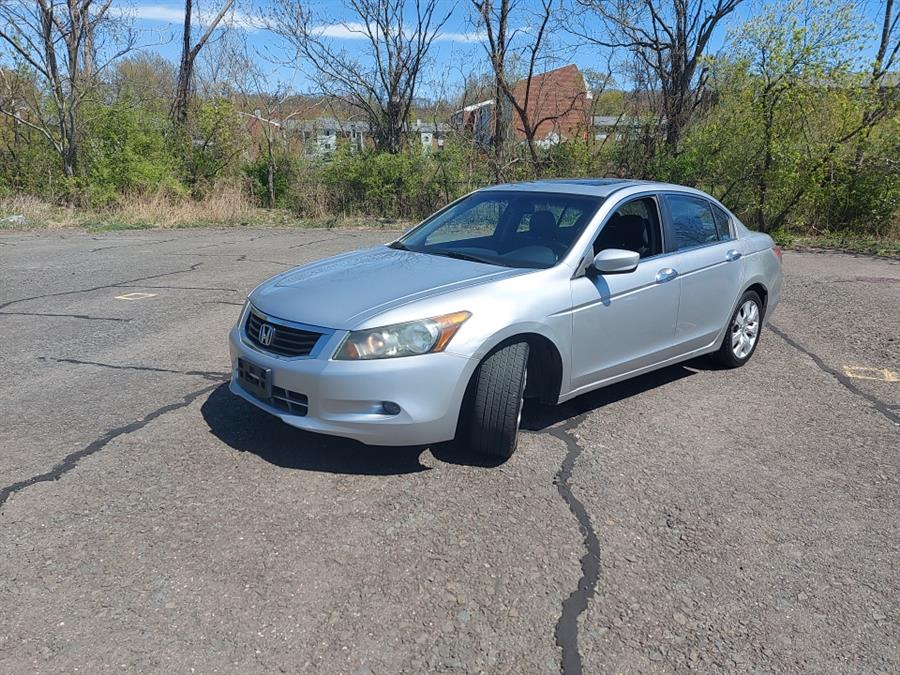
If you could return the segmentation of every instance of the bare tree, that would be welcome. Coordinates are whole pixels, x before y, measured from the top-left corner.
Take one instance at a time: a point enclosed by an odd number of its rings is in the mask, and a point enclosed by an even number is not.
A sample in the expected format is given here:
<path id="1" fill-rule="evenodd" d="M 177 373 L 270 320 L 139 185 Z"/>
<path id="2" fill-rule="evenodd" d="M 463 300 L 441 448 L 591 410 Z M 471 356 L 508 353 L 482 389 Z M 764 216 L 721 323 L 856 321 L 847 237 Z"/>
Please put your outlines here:
<path id="1" fill-rule="evenodd" d="M 431 46 L 451 14 L 438 14 L 439 0 L 415 0 L 411 9 L 408 0 L 346 0 L 348 8 L 359 20 L 342 24 L 343 30 L 361 37 L 365 45 L 365 59 L 359 59 L 334 44 L 316 24 L 316 17 L 298 0 L 277 0 L 269 17 L 269 28 L 286 39 L 297 50 L 297 55 L 311 66 L 313 77 L 323 92 L 336 95 L 364 114 L 368 120 L 376 147 L 393 154 L 401 150 L 405 142 L 406 124 L 421 73 Z"/>
<path id="2" fill-rule="evenodd" d="M 586 90 L 567 96 L 564 101 L 548 101 L 547 97 L 559 97 L 558 91 L 543 91 L 535 72 L 542 61 L 551 20 L 554 14 L 554 0 L 540 0 L 538 11 L 525 20 L 537 30 L 521 31 L 509 31 L 509 20 L 517 3 L 506 0 L 500 0 L 500 6 L 496 7 L 491 0 L 473 0 L 481 18 L 481 26 L 485 34 L 485 46 L 490 58 L 498 91 L 504 95 L 496 97 L 495 106 L 504 99 L 510 104 L 518 120 L 519 129 L 524 136 L 529 155 L 536 171 L 540 173 L 540 158 L 538 150 L 537 135 L 540 128 L 548 122 L 555 122 L 569 113 L 585 105 Z M 514 56 L 526 64 L 522 79 L 510 79 L 507 59 Z M 503 124 L 502 109 L 498 108 L 494 125 Z M 547 114 L 540 115 L 545 107 Z"/>
<path id="3" fill-rule="evenodd" d="M 882 23 L 878 50 L 872 66 L 872 81 L 880 82 L 894 65 L 900 48 L 900 15 L 893 15 L 894 0 L 886 0 L 884 7 Z"/>
<path id="4" fill-rule="evenodd" d="M 251 135 L 259 137 L 259 149 L 266 162 L 266 203 L 269 208 L 276 207 L 276 177 L 281 169 L 279 165 L 287 142 L 285 125 L 294 117 L 304 111 L 295 104 L 289 113 L 286 108 L 292 96 L 291 90 L 283 84 L 270 82 L 245 40 L 240 40 L 235 44 L 230 45 L 219 55 L 218 62 L 226 66 L 228 80 L 234 91 L 235 107 L 247 120 Z"/>
<path id="5" fill-rule="evenodd" d="M 682 133 L 700 102 L 707 73 L 702 61 L 714 31 L 744 0 L 590 0 L 576 0 L 581 7 L 591 10 L 591 16 L 600 20 L 603 28 L 599 33 L 590 29 L 590 23 L 573 21 L 571 31 L 588 42 L 606 48 L 623 48 L 630 51 L 642 67 L 651 73 L 658 84 L 660 97 L 658 114 L 665 130 L 664 142 L 670 151 L 676 152 Z"/>
<path id="6" fill-rule="evenodd" d="M 64 175 L 68 178 L 74 177 L 77 171 L 81 128 L 80 108 L 84 100 L 110 65 L 133 48 L 134 39 L 127 25 L 109 15 L 111 0 L 95 5 L 94 0 L 36 0 L 32 3 L 21 0 L 0 1 L 0 46 L 18 68 L 8 71 L 0 68 L 0 83 L 6 90 L 19 92 L 19 97 L 9 97 L 1 104 L 0 113 L 37 132 L 49 142 L 59 157 Z M 11 78 L 20 78 L 24 70 L 33 80 L 33 87 L 22 87 Z M 116 38 L 118 44 L 108 47 L 106 41 L 111 36 Z M 115 31 L 122 26 L 121 35 Z"/>
<path id="7" fill-rule="evenodd" d="M 503 182 L 503 156 L 506 143 L 507 121 L 504 114 L 506 97 L 502 83 L 506 77 L 506 55 L 510 39 L 508 25 L 511 11 L 510 0 L 499 0 L 499 6 L 492 0 L 472 0 L 480 26 L 486 33 L 486 48 L 494 75 L 493 118 L 492 144 L 494 153 L 493 166 L 494 178 L 496 182 Z"/>
<path id="8" fill-rule="evenodd" d="M 587 134 L 587 146 L 589 150 L 589 175 L 594 172 L 593 161 L 605 147 L 609 139 L 616 136 L 619 132 L 619 127 L 625 114 L 624 105 L 621 110 L 617 111 L 615 123 L 599 138 L 593 122 L 595 116 L 599 116 L 604 104 L 604 95 L 615 83 L 612 73 L 612 61 L 609 57 L 606 64 L 606 71 L 601 71 L 594 69 L 585 69 L 584 76 L 588 89 L 591 93 L 591 99 L 587 111 L 588 121 Z"/>
<path id="9" fill-rule="evenodd" d="M 194 66 L 198 55 L 234 4 L 234 0 L 226 0 L 217 14 L 206 23 L 206 28 L 198 41 L 192 45 L 192 28 L 194 7 L 193 0 L 185 0 L 184 20 L 182 36 L 182 50 L 174 97 L 171 108 L 171 116 L 173 123 L 177 126 L 182 126 L 186 122 L 193 81 Z"/>

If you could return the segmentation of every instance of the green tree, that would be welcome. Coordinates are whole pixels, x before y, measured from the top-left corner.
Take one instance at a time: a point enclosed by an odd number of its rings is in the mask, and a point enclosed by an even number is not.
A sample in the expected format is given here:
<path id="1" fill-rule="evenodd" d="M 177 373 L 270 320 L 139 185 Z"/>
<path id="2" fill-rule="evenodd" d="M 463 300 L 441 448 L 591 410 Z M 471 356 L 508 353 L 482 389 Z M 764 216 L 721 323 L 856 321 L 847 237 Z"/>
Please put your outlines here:
<path id="1" fill-rule="evenodd" d="M 759 229 L 767 231 L 793 225 L 826 228 L 839 213 L 844 222 L 857 221 L 863 214 L 852 214 L 851 204 L 855 202 L 871 210 L 870 190 L 873 180 L 857 175 L 881 165 L 887 149 L 883 134 L 874 134 L 881 141 L 865 146 L 877 155 L 859 166 L 854 157 L 864 133 L 891 118 L 886 109 L 872 116 L 871 88 L 864 64 L 860 61 L 862 21 L 850 3 L 825 0 L 793 0 L 769 6 L 730 36 L 728 56 L 712 64 L 710 104 L 703 120 L 690 131 L 680 156 L 658 158 L 660 172 L 669 178 L 707 189 L 729 203 Z M 842 194 L 840 209 L 832 197 Z M 883 98 L 878 105 L 890 104 Z"/>
<path id="2" fill-rule="evenodd" d="M 177 177 L 178 169 L 177 162 L 167 145 L 168 122 L 164 115 L 155 115 L 144 109 L 134 106 L 127 97 L 109 105 L 93 105 L 88 112 L 87 139 L 85 145 L 85 173 L 83 180 L 90 203 L 97 205 L 110 204 L 123 195 L 167 190 L 174 195 L 185 191 Z"/>
<path id="3" fill-rule="evenodd" d="M 200 196 L 207 192 L 220 177 L 235 174 L 238 170 L 238 160 L 249 139 L 245 125 L 230 101 L 219 98 L 194 100 L 185 125 L 175 130 L 176 145 L 181 147 L 184 169 L 184 178 L 195 196 Z"/>

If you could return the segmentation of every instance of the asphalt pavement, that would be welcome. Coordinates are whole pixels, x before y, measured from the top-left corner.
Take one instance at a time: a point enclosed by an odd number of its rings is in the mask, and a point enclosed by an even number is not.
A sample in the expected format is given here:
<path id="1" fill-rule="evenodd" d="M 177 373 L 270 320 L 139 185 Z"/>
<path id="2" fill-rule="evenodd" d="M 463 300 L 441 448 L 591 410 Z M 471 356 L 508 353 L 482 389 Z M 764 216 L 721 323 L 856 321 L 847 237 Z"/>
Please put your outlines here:
<path id="1" fill-rule="evenodd" d="M 511 460 L 497 466 L 448 443 L 428 448 L 376 448 L 292 429 L 229 393 L 226 334 L 252 286 L 294 265 L 391 239 L 390 231 L 235 228 L 111 233 L 46 232 L 0 234 L 0 672 L 249 672 L 392 673 L 401 672 L 576 673 L 700 671 L 765 672 L 900 672 L 900 262 L 840 254 L 785 252 L 786 294 L 749 365 L 729 372 L 696 360 L 587 395 L 558 408 L 527 407 L 519 450 Z"/>

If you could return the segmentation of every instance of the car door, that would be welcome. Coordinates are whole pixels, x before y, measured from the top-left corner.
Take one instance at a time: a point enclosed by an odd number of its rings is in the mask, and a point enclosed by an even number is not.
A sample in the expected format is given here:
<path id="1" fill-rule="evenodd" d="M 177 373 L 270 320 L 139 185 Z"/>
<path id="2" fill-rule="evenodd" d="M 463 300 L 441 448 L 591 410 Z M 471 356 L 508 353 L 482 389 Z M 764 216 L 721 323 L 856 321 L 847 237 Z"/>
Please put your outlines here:
<path id="1" fill-rule="evenodd" d="M 680 282 L 671 257 L 665 251 L 658 201 L 656 195 L 645 195 L 628 199 L 617 207 L 603 224 L 593 244 L 592 255 L 608 247 L 639 251 L 641 258 L 637 267 L 633 272 L 614 274 L 587 273 L 571 280 L 573 304 L 572 389 L 582 389 L 599 382 L 655 364 L 669 356 L 674 348 L 674 333 Z"/>
<path id="2" fill-rule="evenodd" d="M 743 266 L 739 261 L 741 253 L 738 243 L 732 236 L 728 215 L 706 198 L 685 193 L 665 193 L 663 197 L 664 215 L 667 225 L 668 239 L 677 253 L 679 274 L 681 281 L 679 307 L 674 337 L 681 353 L 686 353 L 709 346 L 714 342 L 729 319 L 740 292 L 743 278 Z"/>

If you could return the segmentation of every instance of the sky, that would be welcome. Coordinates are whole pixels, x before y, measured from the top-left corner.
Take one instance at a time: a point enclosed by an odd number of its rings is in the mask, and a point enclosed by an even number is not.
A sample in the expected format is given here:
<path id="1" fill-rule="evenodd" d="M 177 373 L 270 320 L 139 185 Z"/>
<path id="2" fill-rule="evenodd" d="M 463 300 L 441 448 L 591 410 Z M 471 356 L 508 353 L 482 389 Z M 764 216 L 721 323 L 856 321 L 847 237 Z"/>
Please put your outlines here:
<path id="1" fill-rule="evenodd" d="M 451 97 L 459 91 L 465 76 L 473 72 L 486 72 L 489 67 L 478 28 L 472 24 L 471 0 L 441 0 L 437 14 L 449 14 L 449 18 L 432 46 L 429 63 L 421 82 L 420 95 L 432 98 L 442 95 Z M 264 27 L 260 17 L 268 11 L 267 0 L 256 6 L 241 5 L 239 0 L 226 20 L 232 30 L 246 39 L 250 52 L 273 84 L 287 84 L 299 92 L 311 91 L 314 87 L 302 63 L 293 62 L 293 52 Z M 183 4 L 161 0 L 150 3 L 114 1 L 115 12 L 132 17 L 146 47 L 177 63 L 180 52 L 180 33 L 183 20 Z M 313 11 L 322 34 L 350 53 L 361 55 L 364 43 L 353 25 L 354 17 L 342 0 L 303 0 L 304 5 Z M 606 56 L 595 46 L 585 46 L 562 29 L 550 32 L 548 68 L 573 62 L 583 69 L 606 70 Z M 719 27 L 710 44 L 712 54 L 723 47 L 728 30 L 736 29 L 764 5 L 766 0 L 749 0 Z M 194 0 L 195 14 L 199 23 L 215 15 L 220 6 L 216 0 Z M 858 10 L 873 24 L 879 21 L 880 0 L 861 0 Z M 524 12 L 516 15 L 516 26 L 525 37 L 533 28 Z M 626 76 L 613 72 L 620 86 L 627 86 Z M 527 8 L 530 0 L 521 0 L 521 7 Z M 874 53 L 874 29 L 873 42 L 868 51 Z M 195 34 L 203 32 L 195 27 Z"/>

